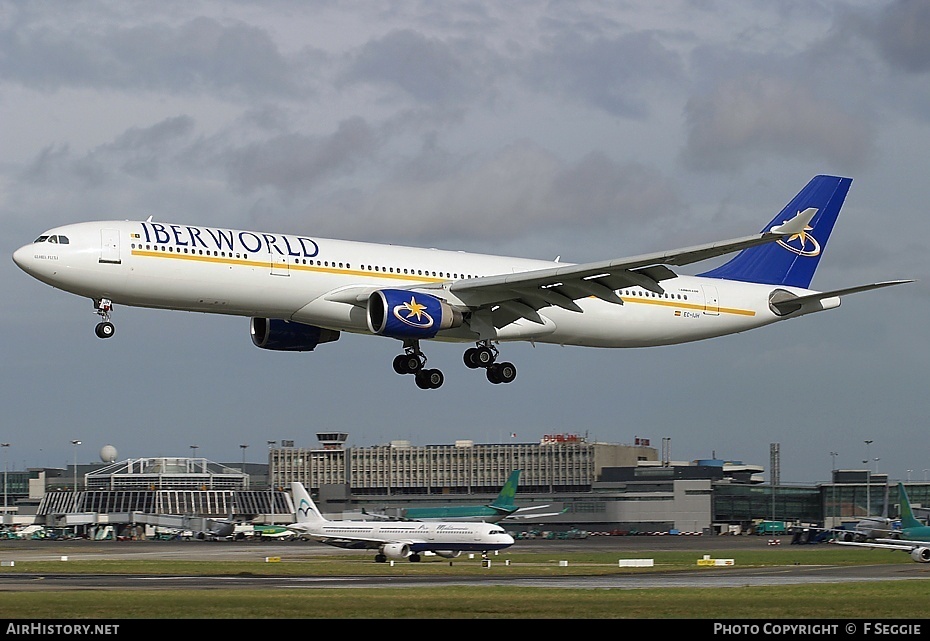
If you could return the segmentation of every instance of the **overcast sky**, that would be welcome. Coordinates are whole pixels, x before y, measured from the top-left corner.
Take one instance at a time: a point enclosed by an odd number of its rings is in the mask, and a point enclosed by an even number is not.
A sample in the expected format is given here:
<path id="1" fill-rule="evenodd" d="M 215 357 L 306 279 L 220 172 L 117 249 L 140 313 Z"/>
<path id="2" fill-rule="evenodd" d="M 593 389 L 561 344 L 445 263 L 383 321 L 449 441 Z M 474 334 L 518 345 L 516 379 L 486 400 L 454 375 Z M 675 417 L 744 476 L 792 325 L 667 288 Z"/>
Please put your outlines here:
<path id="1" fill-rule="evenodd" d="M 313 448 L 317 430 L 348 431 L 350 446 L 368 446 L 404 438 L 415 444 L 533 441 L 548 433 L 579 433 L 606 443 L 668 438 L 675 461 L 721 457 L 769 467 L 770 444 L 779 443 L 783 483 L 828 481 L 831 464 L 923 480 L 930 469 L 928 362 L 930 191 L 930 4 L 924 0 L 863 1 L 477 2 L 193 1 L 119 2 L 0 2 L 0 280 L 3 375 L 0 432 L 10 469 L 94 462 L 108 443 L 124 458 L 196 455 L 225 462 L 265 460 L 270 439 Z M 515 383 L 496 386 L 462 364 L 463 346 L 425 343 L 425 352 L 447 377 L 441 390 L 423 391 L 391 369 L 398 341 L 352 334 L 301 355 L 259 350 L 249 339 L 248 319 L 116 306 L 114 339 L 98 340 L 91 301 L 49 288 L 17 269 L 9 254 L 52 226 L 87 220 L 136 219 L 478 251 L 577 262 L 623 257 L 756 233 L 814 174 L 850 175 L 853 185 L 812 287 L 828 289 L 907 277 L 919 282 L 847 297 L 841 308 L 741 334 L 688 345 L 622 351 L 507 343 L 502 352 L 520 371 Z"/>

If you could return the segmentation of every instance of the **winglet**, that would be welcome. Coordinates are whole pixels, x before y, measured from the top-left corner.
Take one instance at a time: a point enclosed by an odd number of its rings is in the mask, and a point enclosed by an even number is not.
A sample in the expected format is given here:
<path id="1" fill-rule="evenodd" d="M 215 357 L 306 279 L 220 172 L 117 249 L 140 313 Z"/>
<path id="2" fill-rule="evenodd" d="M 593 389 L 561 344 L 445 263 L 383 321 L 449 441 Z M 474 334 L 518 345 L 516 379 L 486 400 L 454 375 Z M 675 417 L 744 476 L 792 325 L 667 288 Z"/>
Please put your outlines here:
<path id="1" fill-rule="evenodd" d="M 793 218 L 778 225 L 772 227 L 769 231 L 774 234 L 785 235 L 792 235 L 801 233 L 808 229 L 811 221 L 818 211 L 816 208 L 808 208 L 803 211 L 799 212 Z"/>

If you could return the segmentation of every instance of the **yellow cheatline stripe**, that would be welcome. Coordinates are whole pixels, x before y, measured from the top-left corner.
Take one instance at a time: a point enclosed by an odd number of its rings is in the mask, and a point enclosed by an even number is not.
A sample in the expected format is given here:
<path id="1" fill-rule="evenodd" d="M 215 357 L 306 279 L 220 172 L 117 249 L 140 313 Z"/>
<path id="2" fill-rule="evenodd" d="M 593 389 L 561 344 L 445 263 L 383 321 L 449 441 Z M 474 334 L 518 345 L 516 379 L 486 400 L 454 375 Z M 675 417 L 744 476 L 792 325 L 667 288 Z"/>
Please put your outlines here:
<path id="1" fill-rule="evenodd" d="M 683 303 L 679 301 L 659 300 L 647 298 L 631 297 L 620 297 L 626 303 L 630 303 L 651 305 L 667 307 L 673 307 L 677 309 L 681 309 L 694 310 L 703 312 L 707 310 L 706 306 L 687 303 Z M 732 308 L 718 307 L 717 312 L 724 314 L 729 314 L 749 316 L 755 316 L 756 312 L 752 310 Z"/>
<path id="2" fill-rule="evenodd" d="M 425 283 L 432 283 L 445 282 L 450 279 L 411 274 L 365 271 L 361 270 L 286 263 L 287 262 L 276 263 L 266 260 L 239 259 L 228 257 L 170 253 L 141 250 L 132 250 L 131 255 L 163 259 L 183 260 L 197 262 L 257 267 L 270 269 L 277 268 L 282 270 L 357 276 L 372 277 L 393 280 L 415 281 Z"/>
<path id="3" fill-rule="evenodd" d="M 142 250 L 132 250 L 131 255 L 137 256 L 218 264 L 236 265 L 266 268 L 270 270 L 274 267 L 296 271 L 342 275 L 350 275 L 395 280 L 415 281 L 425 283 L 445 282 L 449 279 L 408 274 L 401 274 L 385 272 L 373 272 L 360 270 L 285 263 L 273 264 L 269 261 L 187 254 L 170 253 Z M 642 304 L 700 311 L 706 311 L 705 306 L 674 301 L 635 297 L 620 297 L 626 303 Z M 754 316 L 756 311 L 743 309 L 719 307 L 717 311 L 723 314 Z"/>

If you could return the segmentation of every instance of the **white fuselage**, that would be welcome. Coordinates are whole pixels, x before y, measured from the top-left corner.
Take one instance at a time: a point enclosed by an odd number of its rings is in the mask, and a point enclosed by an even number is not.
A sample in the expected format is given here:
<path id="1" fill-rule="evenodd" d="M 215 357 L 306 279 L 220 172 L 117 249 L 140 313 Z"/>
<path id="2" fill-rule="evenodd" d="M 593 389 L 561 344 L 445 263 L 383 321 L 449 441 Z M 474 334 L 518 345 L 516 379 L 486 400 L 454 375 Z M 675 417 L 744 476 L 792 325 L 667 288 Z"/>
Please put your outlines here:
<path id="1" fill-rule="evenodd" d="M 383 288 L 432 287 L 451 303 L 457 299 L 447 286 L 458 280 L 550 268 L 553 262 L 480 254 L 151 222 L 109 221 L 72 224 L 48 231 L 42 236 L 67 239 L 68 243 L 43 241 L 26 245 L 15 252 L 14 261 L 31 275 L 52 286 L 78 295 L 132 306 L 284 319 L 335 330 L 370 334 L 364 307 L 333 299 L 340 288 L 366 287 Z M 637 287 L 618 290 L 622 305 L 591 297 L 577 301 L 582 313 L 552 306 L 541 309 L 542 323 L 521 319 L 495 330 L 494 341 L 529 340 L 538 342 L 598 347 L 632 347 L 681 343 L 739 332 L 840 304 L 838 298 L 779 317 L 769 306 L 769 296 L 777 288 L 803 297 L 809 290 L 690 276 L 680 276 L 662 281 L 663 295 Z M 476 333 L 466 325 L 438 333 L 436 340 L 475 341 Z"/>
<path id="2" fill-rule="evenodd" d="M 412 552 L 437 551 L 476 551 L 480 552 L 504 549 L 514 544 L 514 538 L 497 525 L 488 523 L 437 523 L 410 521 L 356 521 L 345 520 L 295 524 L 289 527 L 302 534 L 333 546 L 354 549 L 373 549 L 392 544 L 404 545 Z"/>

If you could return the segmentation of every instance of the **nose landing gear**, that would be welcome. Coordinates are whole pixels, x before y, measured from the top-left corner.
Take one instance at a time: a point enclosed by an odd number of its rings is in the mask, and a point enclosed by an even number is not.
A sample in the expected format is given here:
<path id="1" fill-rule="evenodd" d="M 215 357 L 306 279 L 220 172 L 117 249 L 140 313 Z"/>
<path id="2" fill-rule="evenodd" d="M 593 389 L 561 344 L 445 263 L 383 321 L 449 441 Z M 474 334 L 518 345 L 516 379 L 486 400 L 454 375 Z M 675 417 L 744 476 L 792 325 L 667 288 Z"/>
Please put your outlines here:
<path id="1" fill-rule="evenodd" d="M 115 330 L 114 324 L 110 322 L 110 313 L 112 310 L 112 302 L 108 299 L 95 299 L 94 301 L 96 312 L 102 319 L 95 327 L 95 333 L 97 337 L 102 339 L 109 338 L 114 334 Z"/>

